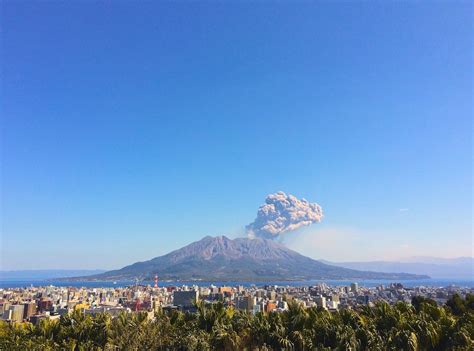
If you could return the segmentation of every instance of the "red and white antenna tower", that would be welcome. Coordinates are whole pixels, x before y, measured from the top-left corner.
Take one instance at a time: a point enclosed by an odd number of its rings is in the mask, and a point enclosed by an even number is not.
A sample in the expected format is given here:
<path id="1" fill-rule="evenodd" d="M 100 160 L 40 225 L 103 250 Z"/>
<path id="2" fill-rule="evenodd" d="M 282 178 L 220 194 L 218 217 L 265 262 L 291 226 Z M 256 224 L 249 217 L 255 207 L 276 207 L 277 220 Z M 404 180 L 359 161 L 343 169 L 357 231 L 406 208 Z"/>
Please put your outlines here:
<path id="1" fill-rule="evenodd" d="M 158 275 L 155 275 L 154 280 L 154 288 L 158 288 Z"/>

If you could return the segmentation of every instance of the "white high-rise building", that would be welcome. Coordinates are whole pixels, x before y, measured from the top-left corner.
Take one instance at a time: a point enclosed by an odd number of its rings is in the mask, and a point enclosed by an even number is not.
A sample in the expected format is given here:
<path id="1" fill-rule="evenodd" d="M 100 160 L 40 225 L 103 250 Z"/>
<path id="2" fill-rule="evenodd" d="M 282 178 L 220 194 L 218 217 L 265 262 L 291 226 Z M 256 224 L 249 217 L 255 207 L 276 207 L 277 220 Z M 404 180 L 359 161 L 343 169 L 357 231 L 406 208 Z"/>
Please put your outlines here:
<path id="1" fill-rule="evenodd" d="M 326 303 L 326 298 L 322 296 L 317 296 L 315 299 L 315 301 L 318 307 L 321 307 L 325 309 L 327 308 Z"/>

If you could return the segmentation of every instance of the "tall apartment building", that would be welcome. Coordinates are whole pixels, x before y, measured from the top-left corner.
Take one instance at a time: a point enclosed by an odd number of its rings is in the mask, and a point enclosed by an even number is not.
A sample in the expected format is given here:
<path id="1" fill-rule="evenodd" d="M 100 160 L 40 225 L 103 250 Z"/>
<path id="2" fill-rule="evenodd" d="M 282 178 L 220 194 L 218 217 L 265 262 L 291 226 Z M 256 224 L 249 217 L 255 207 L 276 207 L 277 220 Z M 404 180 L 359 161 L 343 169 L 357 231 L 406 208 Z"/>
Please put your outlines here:
<path id="1" fill-rule="evenodd" d="M 36 314 L 37 306 L 36 308 L 36 304 L 33 300 L 33 302 L 30 302 L 24 303 L 24 312 L 23 319 L 28 320 L 32 315 Z"/>
<path id="2" fill-rule="evenodd" d="M 11 311 L 10 320 L 13 322 L 21 323 L 23 321 L 24 311 L 24 305 L 17 304 L 19 305 L 11 305 L 9 309 Z"/>
<path id="3" fill-rule="evenodd" d="M 192 290 L 190 291 L 174 291 L 173 294 L 173 305 L 177 306 L 186 307 L 190 307 L 198 300 L 199 296 L 198 291 Z"/>
<path id="4" fill-rule="evenodd" d="M 255 303 L 255 297 L 249 296 L 242 296 L 238 298 L 236 307 L 241 310 L 244 310 L 249 312 L 253 312 Z"/>
<path id="5" fill-rule="evenodd" d="M 318 307 L 321 307 L 325 309 L 327 308 L 326 303 L 326 298 L 322 296 L 317 296 L 319 297 L 315 297 L 314 301 L 315 301 Z"/>

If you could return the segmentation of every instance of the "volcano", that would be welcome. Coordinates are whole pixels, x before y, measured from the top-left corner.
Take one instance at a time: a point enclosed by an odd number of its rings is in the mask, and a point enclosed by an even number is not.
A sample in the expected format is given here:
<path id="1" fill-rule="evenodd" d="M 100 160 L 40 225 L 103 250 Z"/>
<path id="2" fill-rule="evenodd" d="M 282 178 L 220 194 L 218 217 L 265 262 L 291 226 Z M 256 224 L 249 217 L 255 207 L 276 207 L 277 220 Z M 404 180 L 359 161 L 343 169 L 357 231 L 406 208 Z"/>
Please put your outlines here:
<path id="1" fill-rule="evenodd" d="M 157 257 L 147 261 L 135 263 L 117 270 L 110 271 L 93 276 L 83 277 L 84 280 L 126 280 L 131 279 L 152 280 L 156 273 L 163 280 L 195 280 L 218 281 L 267 281 L 271 280 L 290 281 L 324 279 L 389 279 L 394 280 L 430 278 L 428 276 L 402 273 L 383 273 L 362 271 L 329 265 L 302 255 L 275 241 L 259 238 L 242 238 L 230 239 L 225 236 L 212 237 L 208 235 L 202 239 L 165 255 Z"/>

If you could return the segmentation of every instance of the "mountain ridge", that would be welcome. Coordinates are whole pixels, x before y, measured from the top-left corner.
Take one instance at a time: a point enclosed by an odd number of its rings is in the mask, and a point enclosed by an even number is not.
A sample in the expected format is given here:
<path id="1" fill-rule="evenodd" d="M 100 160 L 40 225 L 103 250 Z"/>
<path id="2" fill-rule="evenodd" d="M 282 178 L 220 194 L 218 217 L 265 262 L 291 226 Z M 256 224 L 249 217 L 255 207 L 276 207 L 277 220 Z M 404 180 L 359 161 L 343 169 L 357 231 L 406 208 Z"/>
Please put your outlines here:
<path id="1" fill-rule="evenodd" d="M 39 280 L 50 279 L 63 278 L 78 275 L 84 276 L 95 275 L 106 272 L 108 270 L 100 269 L 34 269 L 30 270 L 0 270 L 0 281 L 31 280 Z"/>
<path id="2" fill-rule="evenodd" d="M 417 261 L 416 258 L 411 258 L 406 261 L 384 261 L 380 260 L 372 261 L 348 262 L 336 262 L 321 260 L 319 261 L 327 264 L 352 269 L 369 271 L 390 272 L 404 272 L 414 274 L 426 274 L 433 278 L 446 279 L 474 279 L 474 258 L 466 257 L 462 257 L 450 259 L 442 258 L 430 258 L 423 261 Z"/>

